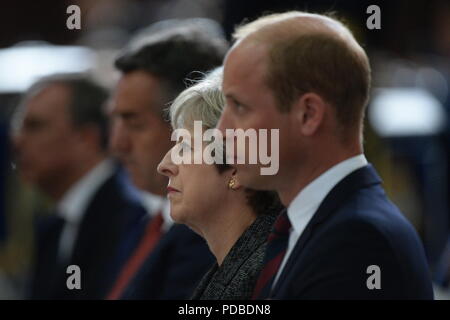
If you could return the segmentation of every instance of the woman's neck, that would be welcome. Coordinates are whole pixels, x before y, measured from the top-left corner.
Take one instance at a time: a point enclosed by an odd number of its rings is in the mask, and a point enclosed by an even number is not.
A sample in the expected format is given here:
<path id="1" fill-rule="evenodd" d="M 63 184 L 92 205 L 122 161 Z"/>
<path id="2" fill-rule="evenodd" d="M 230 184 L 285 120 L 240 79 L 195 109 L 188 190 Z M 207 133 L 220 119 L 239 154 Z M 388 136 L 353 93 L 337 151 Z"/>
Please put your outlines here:
<path id="1" fill-rule="evenodd" d="M 233 246 L 244 232 L 256 219 L 256 215 L 251 208 L 244 204 L 240 205 L 235 201 L 230 201 L 228 205 L 221 208 L 219 212 L 214 215 L 219 218 L 211 222 L 209 226 L 202 228 L 202 235 L 206 240 L 211 251 L 216 258 L 219 266 L 223 263 L 223 261 Z"/>

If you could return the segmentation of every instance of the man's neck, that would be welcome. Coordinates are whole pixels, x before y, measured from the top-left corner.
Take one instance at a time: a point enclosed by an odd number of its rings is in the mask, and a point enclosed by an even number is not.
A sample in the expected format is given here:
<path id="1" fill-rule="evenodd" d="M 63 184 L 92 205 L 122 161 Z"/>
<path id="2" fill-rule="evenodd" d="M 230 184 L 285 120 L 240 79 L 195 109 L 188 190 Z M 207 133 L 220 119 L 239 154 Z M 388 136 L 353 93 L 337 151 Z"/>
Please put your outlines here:
<path id="1" fill-rule="evenodd" d="M 106 159 L 106 156 L 100 155 L 91 158 L 75 168 L 69 172 L 56 183 L 55 184 L 55 180 L 49 183 L 45 189 L 47 194 L 56 202 L 60 201 L 68 190 L 78 181 L 83 178 L 86 174 L 94 168 L 102 161 Z"/>
<path id="2" fill-rule="evenodd" d="M 333 156 L 325 157 L 321 157 L 299 168 L 294 168 L 294 170 L 290 170 L 288 179 L 277 189 L 281 202 L 287 207 L 302 190 L 321 175 L 336 165 L 352 157 L 362 154 L 362 150 L 358 149 L 350 152 L 334 153 Z"/>

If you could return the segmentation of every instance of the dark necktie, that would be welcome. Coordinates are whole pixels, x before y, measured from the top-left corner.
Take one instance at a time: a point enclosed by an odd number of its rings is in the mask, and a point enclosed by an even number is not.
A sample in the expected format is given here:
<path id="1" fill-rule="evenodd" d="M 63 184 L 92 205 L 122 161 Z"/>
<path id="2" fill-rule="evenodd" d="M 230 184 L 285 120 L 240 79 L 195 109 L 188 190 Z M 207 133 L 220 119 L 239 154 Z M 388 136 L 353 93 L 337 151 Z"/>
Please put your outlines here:
<path id="1" fill-rule="evenodd" d="M 287 249 L 289 236 L 290 232 L 291 224 L 287 215 L 287 210 L 284 210 L 278 217 L 270 234 L 267 242 L 267 246 L 263 266 L 255 287 L 252 298 L 255 299 L 261 299 L 268 298 L 270 293 L 273 282 Z"/>
<path id="2" fill-rule="evenodd" d="M 120 273 L 112 289 L 106 298 L 109 300 L 116 300 L 120 298 L 122 294 L 141 267 L 159 240 L 162 234 L 163 217 L 161 212 L 154 216 L 148 224 L 144 235 L 138 245 Z"/>

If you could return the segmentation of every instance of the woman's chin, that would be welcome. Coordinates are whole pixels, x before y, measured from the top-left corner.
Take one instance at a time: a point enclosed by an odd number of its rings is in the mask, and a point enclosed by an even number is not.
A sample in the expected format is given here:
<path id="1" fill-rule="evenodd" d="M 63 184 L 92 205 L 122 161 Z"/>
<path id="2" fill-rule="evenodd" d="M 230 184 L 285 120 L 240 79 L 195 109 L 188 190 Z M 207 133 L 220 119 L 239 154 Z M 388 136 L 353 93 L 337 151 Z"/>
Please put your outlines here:
<path id="1" fill-rule="evenodd" d="M 170 213 L 170 215 L 172 219 L 175 223 L 181 224 L 185 224 L 185 220 L 183 214 L 179 212 L 177 211 L 179 210 L 174 210 L 172 209 Z"/>
<path id="2" fill-rule="evenodd" d="M 197 227 L 193 224 L 191 220 L 187 218 L 187 216 L 184 212 L 180 212 L 176 210 L 171 210 L 171 212 L 170 214 L 173 221 L 178 224 L 184 224 L 195 232 L 199 234 L 201 234 L 200 233 Z"/>

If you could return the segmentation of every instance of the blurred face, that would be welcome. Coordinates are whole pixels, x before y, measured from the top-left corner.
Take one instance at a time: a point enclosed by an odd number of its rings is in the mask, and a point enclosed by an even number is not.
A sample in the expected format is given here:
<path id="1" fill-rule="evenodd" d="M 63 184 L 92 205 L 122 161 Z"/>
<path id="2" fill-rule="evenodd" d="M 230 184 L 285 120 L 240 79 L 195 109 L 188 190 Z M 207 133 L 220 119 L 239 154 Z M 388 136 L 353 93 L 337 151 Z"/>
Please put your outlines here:
<path id="1" fill-rule="evenodd" d="M 228 183 L 231 178 L 232 170 L 228 170 L 220 174 L 215 165 L 201 164 L 193 164 L 194 160 L 191 161 L 192 164 L 183 164 L 177 165 L 172 162 L 171 157 L 171 150 L 164 157 L 158 168 L 159 173 L 168 177 L 169 181 L 167 190 L 171 208 L 171 215 L 174 221 L 188 225 L 194 230 L 201 230 L 203 226 L 213 223 L 218 215 L 219 209 L 226 201 L 228 192 L 235 192 L 228 189 Z M 202 157 L 201 152 L 197 154 L 192 146 L 184 141 L 176 144 L 173 149 L 177 154 L 181 154 L 182 150 L 190 149 L 193 157 Z M 191 130 L 191 136 L 194 137 L 194 133 Z"/>
<path id="2" fill-rule="evenodd" d="M 44 88 L 28 100 L 23 110 L 12 137 L 15 148 L 17 165 L 20 173 L 25 180 L 41 187 L 46 191 L 50 185 L 55 185 L 70 174 L 77 165 L 81 135 L 71 123 L 67 108 L 70 101 L 70 90 L 64 86 L 55 84 Z"/>
<path id="3" fill-rule="evenodd" d="M 226 58 L 224 65 L 223 91 L 226 99 L 226 104 L 217 127 L 221 130 L 225 137 L 226 129 L 234 129 L 239 128 L 246 130 L 250 128 L 259 129 L 279 129 L 279 151 L 280 167 L 277 175 L 260 175 L 261 164 L 248 164 L 248 158 L 245 164 L 234 164 L 238 171 L 241 184 L 247 187 L 257 189 L 277 189 L 277 183 L 281 176 L 285 174 L 287 162 L 292 151 L 296 146 L 291 145 L 291 133 L 292 122 L 288 113 L 281 113 L 277 108 L 276 101 L 271 91 L 264 82 L 266 71 L 266 47 L 250 42 L 240 44 L 229 52 Z M 268 143 L 268 150 L 271 150 L 270 143 Z"/>
<path id="4" fill-rule="evenodd" d="M 162 119 L 161 113 L 156 112 L 165 108 L 164 92 L 159 79 L 144 71 L 135 71 L 124 75 L 119 82 L 111 104 L 112 126 L 111 135 L 111 148 L 113 152 L 123 163 L 130 174 L 135 185 L 139 188 L 157 194 L 164 195 L 167 184 L 167 178 L 157 173 L 157 165 L 172 145 L 170 138 L 170 125 Z"/>

